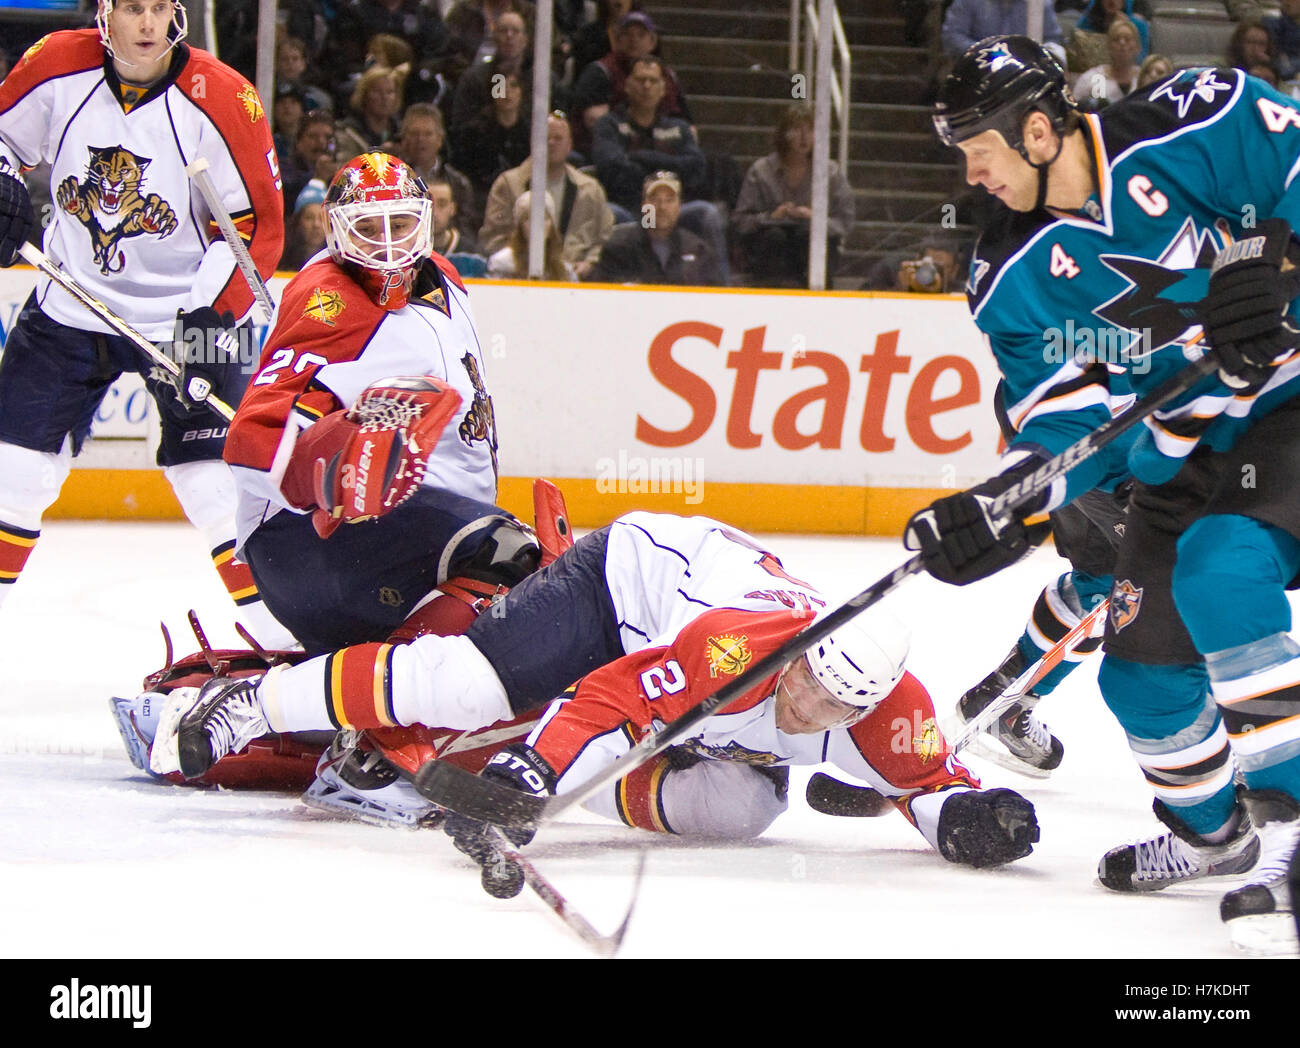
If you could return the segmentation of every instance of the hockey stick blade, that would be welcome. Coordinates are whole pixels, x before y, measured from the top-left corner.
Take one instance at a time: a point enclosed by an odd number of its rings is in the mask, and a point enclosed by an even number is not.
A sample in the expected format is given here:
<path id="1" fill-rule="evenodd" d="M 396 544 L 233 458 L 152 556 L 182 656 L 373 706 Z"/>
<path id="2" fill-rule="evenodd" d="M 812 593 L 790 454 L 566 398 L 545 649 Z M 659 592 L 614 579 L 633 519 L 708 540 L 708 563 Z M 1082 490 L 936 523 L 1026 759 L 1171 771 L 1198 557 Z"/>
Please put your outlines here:
<path id="1" fill-rule="evenodd" d="M 547 802 L 553 798 L 535 796 L 480 777 L 456 765 L 434 759 L 422 766 L 413 779 L 416 790 L 427 799 L 440 806 L 470 818 L 508 828 L 534 828 L 545 813 Z"/>
<path id="2" fill-rule="evenodd" d="M 503 835 L 494 830 L 493 835 L 502 856 L 520 867 L 525 882 L 545 905 L 586 945 L 602 957 L 611 958 L 618 952 L 626 935 L 639 895 L 646 862 L 645 849 L 639 851 L 630 901 L 620 924 L 610 935 L 603 935 L 564 898 L 522 853 L 512 847 Z"/>
<path id="3" fill-rule="evenodd" d="M 845 783 L 819 771 L 810 778 L 806 791 L 806 800 L 810 808 L 820 813 L 837 817 L 862 817 L 871 818 L 883 816 L 896 809 L 891 800 L 872 788 Z"/>

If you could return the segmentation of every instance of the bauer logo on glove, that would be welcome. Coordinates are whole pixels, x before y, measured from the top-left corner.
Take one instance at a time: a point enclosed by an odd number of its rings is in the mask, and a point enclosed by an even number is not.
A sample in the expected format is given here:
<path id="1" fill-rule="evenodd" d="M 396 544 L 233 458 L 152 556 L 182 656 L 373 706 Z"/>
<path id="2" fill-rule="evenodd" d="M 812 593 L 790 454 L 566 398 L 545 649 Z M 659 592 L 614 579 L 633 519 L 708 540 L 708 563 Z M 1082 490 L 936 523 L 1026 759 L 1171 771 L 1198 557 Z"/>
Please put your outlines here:
<path id="1" fill-rule="evenodd" d="M 320 537 L 326 538 L 342 523 L 355 523 L 384 515 L 416 494 L 422 483 L 429 457 L 447 423 L 458 411 L 463 400 L 455 390 L 433 377 L 388 378 L 366 389 L 349 410 L 332 412 L 304 431 L 297 441 L 282 487 L 290 501 L 304 509 L 314 507 L 313 523 Z"/>

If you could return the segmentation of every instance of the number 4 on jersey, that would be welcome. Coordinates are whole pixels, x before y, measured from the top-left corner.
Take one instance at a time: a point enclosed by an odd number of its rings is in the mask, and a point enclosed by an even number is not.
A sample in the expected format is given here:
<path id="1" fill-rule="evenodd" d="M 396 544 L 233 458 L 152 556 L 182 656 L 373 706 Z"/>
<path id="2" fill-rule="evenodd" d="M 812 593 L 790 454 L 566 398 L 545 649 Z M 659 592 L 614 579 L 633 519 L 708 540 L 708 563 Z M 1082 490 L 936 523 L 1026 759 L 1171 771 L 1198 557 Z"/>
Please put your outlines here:
<path id="1" fill-rule="evenodd" d="M 1059 243 L 1055 243 L 1051 250 L 1049 266 L 1049 272 L 1054 277 L 1066 276 L 1068 279 L 1072 279 L 1080 273 L 1080 268 L 1071 256 L 1066 253 Z"/>
<path id="2" fill-rule="evenodd" d="M 1268 130 L 1273 133 L 1279 133 L 1284 131 L 1289 127 L 1300 127 L 1300 113 L 1293 107 L 1282 105 L 1266 97 L 1262 97 L 1256 102 Z"/>

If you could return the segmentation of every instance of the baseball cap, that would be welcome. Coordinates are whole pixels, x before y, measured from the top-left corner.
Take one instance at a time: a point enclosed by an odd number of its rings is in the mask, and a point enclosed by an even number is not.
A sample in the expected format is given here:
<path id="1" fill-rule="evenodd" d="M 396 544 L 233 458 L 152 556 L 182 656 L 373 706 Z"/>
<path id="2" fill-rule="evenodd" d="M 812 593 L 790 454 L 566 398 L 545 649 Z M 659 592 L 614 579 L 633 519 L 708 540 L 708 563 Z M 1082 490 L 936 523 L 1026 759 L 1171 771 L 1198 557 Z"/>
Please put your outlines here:
<path id="1" fill-rule="evenodd" d="M 647 194 L 660 186 L 666 186 L 670 188 L 681 198 L 682 192 L 682 186 L 679 178 L 673 171 L 661 170 L 653 173 L 646 178 L 643 184 L 643 195 Z"/>
<path id="2" fill-rule="evenodd" d="M 657 27 L 650 15 L 644 12 L 634 11 L 623 16 L 618 25 L 619 30 L 630 25 L 639 25 L 649 32 L 654 34 L 658 33 Z"/>

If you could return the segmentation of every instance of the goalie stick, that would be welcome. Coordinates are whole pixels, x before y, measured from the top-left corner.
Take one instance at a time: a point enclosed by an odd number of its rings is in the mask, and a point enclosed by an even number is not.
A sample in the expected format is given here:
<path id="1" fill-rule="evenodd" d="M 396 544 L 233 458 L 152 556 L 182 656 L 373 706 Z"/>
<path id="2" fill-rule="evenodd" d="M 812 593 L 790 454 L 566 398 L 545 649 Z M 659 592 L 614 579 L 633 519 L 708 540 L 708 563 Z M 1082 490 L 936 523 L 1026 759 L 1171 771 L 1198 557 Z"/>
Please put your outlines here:
<path id="1" fill-rule="evenodd" d="M 414 779 L 417 791 L 433 802 L 474 819 L 507 827 L 536 829 L 540 824 L 556 818 L 622 778 L 647 761 L 693 733 L 697 725 L 771 675 L 858 614 L 872 606 L 909 577 L 923 570 L 923 560 L 918 554 L 782 645 L 659 731 L 645 737 L 620 758 L 580 786 L 564 794 L 539 797 L 483 779 L 459 768 L 436 760 L 425 765 Z M 994 523 L 1008 520 L 1014 510 L 1041 495 L 1051 483 L 1216 370 L 1219 362 L 1209 351 L 1160 384 L 1153 391 L 1054 457 L 995 499 L 989 511 Z"/>
<path id="2" fill-rule="evenodd" d="M 1093 628 L 1109 607 L 1108 601 L 1102 601 L 1037 661 L 1029 667 L 996 699 L 967 723 L 949 744 L 954 755 L 965 748 L 1000 715 L 1029 692 L 1060 663 L 1065 656 L 1091 634 Z M 847 783 L 820 772 L 810 779 L 805 796 L 810 808 L 824 814 L 840 817 L 875 817 L 886 814 L 893 808 L 892 801 L 873 788 Z"/>
<path id="3" fill-rule="evenodd" d="M 180 366 L 133 327 L 102 303 L 34 245 L 23 242 L 17 252 L 25 261 L 45 274 L 55 283 L 116 332 L 130 341 L 147 356 L 175 379 L 180 380 Z M 234 410 L 216 395 L 209 394 L 202 402 L 228 422 L 234 419 Z"/>

